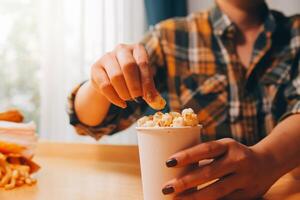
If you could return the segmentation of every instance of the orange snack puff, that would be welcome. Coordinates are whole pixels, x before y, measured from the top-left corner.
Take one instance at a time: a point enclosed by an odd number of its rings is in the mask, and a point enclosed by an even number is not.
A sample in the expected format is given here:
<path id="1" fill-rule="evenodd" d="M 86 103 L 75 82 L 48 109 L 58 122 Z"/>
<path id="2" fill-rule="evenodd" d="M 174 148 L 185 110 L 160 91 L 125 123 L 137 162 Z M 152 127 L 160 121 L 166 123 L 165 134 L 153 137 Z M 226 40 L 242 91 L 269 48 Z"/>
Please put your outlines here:
<path id="1" fill-rule="evenodd" d="M 13 109 L 14 110 L 10 110 L 5 112 L 0 112 L 0 120 L 5 121 L 18 122 L 18 123 L 23 121 L 24 118 L 22 114 L 19 110 Z"/>
<path id="2" fill-rule="evenodd" d="M 21 153 L 24 149 L 25 151 L 25 147 L 21 146 L 17 144 L 5 142 L 4 141 L 0 141 L 0 153 L 5 153 L 3 154 L 12 153 Z"/>

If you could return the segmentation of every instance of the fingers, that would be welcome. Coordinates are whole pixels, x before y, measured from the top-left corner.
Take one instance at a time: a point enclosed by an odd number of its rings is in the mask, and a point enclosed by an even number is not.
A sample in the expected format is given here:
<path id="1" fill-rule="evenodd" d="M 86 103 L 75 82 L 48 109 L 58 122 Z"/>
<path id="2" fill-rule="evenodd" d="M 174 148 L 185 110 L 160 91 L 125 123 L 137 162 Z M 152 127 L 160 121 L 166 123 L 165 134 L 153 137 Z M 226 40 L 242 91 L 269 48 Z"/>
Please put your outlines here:
<path id="1" fill-rule="evenodd" d="M 179 195 L 174 198 L 176 200 L 192 200 L 197 199 L 214 200 L 219 199 L 229 194 L 238 189 L 238 182 L 237 178 L 233 175 L 232 175 L 218 181 L 196 192 L 188 194 L 183 194 Z"/>
<path id="2" fill-rule="evenodd" d="M 157 90 L 156 90 L 151 69 L 149 65 L 149 60 L 148 55 L 145 48 L 141 45 L 136 45 L 133 50 L 133 56 L 138 66 L 140 72 L 142 85 L 143 93 L 143 99 L 153 108 L 157 110 L 160 110 L 164 108 L 166 104 L 165 100 L 161 97 Z"/>
<path id="3" fill-rule="evenodd" d="M 226 153 L 227 149 L 227 145 L 226 145 L 219 141 L 210 141 L 212 142 L 202 143 L 198 145 L 182 151 L 175 154 L 168 160 L 166 161 L 166 165 L 169 167 L 182 167 L 190 164 L 197 163 L 202 160 L 207 159 L 217 158 Z"/>
<path id="4" fill-rule="evenodd" d="M 189 173 L 179 178 L 174 179 L 170 181 L 170 182 L 166 184 L 166 187 L 173 187 L 175 193 L 180 193 L 189 189 L 189 188 L 193 188 L 201 185 L 215 180 L 226 176 L 234 172 L 234 167 L 227 159 L 223 158 L 214 161 L 210 164 L 204 166 L 192 171 Z"/>
<path id="5" fill-rule="evenodd" d="M 114 53 L 106 53 L 101 60 L 101 63 L 105 70 L 109 78 L 112 85 L 119 96 L 122 100 L 130 100 L 131 98 L 129 91 L 127 87 L 123 73 Z"/>
<path id="6" fill-rule="evenodd" d="M 116 56 L 119 63 L 121 67 L 122 72 L 123 72 L 126 84 L 129 90 L 130 95 L 133 99 L 137 97 L 141 97 L 143 95 L 142 92 L 142 88 L 141 83 L 139 70 L 135 60 L 132 54 L 132 49 L 129 47 L 125 45 L 119 45 L 117 48 L 116 52 Z"/>
<path id="7" fill-rule="evenodd" d="M 143 91 L 143 96 L 147 96 L 147 95 L 151 97 L 157 93 L 154 83 L 150 68 L 148 60 L 148 55 L 144 47 L 140 45 L 136 45 L 133 50 L 133 56 L 138 66 L 141 76 L 142 85 Z"/>
<path id="8" fill-rule="evenodd" d="M 135 101 L 138 97 L 142 97 L 153 109 L 160 110 L 164 108 L 166 104 L 165 100 L 159 94 L 155 87 L 151 70 L 148 63 L 148 56 L 145 48 L 141 45 L 118 45 L 114 51 L 106 54 L 93 66 L 92 75 L 92 81 L 93 85 L 101 86 L 101 90 L 104 96 L 106 96 L 108 100 L 117 105 L 123 108 L 126 104 L 125 101 L 134 99 Z M 97 81 L 93 79 L 93 77 L 97 77 Z"/>
<path id="9" fill-rule="evenodd" d="M 111 83 L 109 78 L 106 72 L 102 66 L 98 63 L 96 63 L 94 67 L 93 65 L 92 72 L 92 80 L 93 84 L 97 87 L 103 96 L 104 96 L 112 103 L 120 107 L 125 108 L 127 106 L 125 101 L 121 99 L 115 90 L 112 84 Z"/>

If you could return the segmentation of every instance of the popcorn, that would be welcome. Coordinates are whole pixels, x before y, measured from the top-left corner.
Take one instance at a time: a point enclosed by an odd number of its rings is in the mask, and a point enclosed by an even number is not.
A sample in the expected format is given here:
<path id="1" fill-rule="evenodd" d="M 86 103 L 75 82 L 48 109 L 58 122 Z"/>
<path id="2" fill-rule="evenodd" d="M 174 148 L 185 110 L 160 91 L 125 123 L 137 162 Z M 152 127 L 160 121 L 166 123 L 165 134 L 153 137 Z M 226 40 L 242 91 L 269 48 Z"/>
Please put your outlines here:
<path id="1" fill-rule="evenodd" d="M 138 127 L 176 127 L 193 126 L 197 126 L 199 122 L 198 123 L 198 118 L 197 116 L 191 108 L 187 108 L 189 109 L 184 109 L 181 114 L 177 112 L 172 112 L 166 113 L 158 112 L 153 115 L 141 117 L 137 122 Z"/>
<path id="2" fill-rule="evenodd" d="M 166 127 L 167 125 L 167 127 L 171 125 L 173 121 L 173 117 L 168 113 L 167 113 L 163 114 L 163 115 L 161 119 L 160 125 L 163 127 Z"/>
<path id="3" fill-rule="evenodd" d="M 169 113 L 173 118 L 180 117 L 181 117 L 181 114 L 177 112 L 172 111 L 174 112 L 169 112 Z"/>
<path id="4" fill-rule="evenodd" d="M 148 94 L 143 97 L 143 98 L 150 107 L 156 110 L 161 110 L 165 108 L 166 104 L 166 102 L 164 98 L 159 94 L 157 94 L 153 97 L 151 93 L 146 93 Z"/>
<path id="5" fill-rule="evenodd" d="M 184 109 L 182 112 L 183 119 L 184 119 L 186 127 L 187 126 L 194 126 L 198 124 L 198 120 L 197 116 L 191 108 L 187 108 L 189 109 Z"/>
<path id="6" fill-rule="evenodd" d="M 177 117 L 173 119 L 172 127 L 181 127 L 185 126 L 185 123 L 183 117 Z"/>
<path id="7" fill-rule="evenodd" d="M 195 114 L 195 117 L 189 118 L 184 118 L 185 126 L 196 126 L 198 123 L 199 122 L 195 120 L 197 120 L 197 116 Z"/>
<path id="8" fill-rule="evenodd" d="M 193 109 L 189 108 L 186 109 L 185 108 L 182 112 L 182 115 L 183 117 L 189 115 L 194 114 L 194 113 Z"/>
<path id="9" fill-rule="evenodd" d="M 150 121 L 150 117 L 149 116 L 145 116 L 141 118 L 137 121 L 137 123 L 138 127 L 142 127 L 147 121 Z"/>
<path id="10" fill-rule="evenodd" d="M 156 112 L 153 116 L 153 120 L 157 125 L 162 119 L 163 113 L 161 112 Z"/>
<path id="11" fill-rule="evenodd" d="M 157 124 L 152 120 L 148 120 L 150 121 L 146 121 L 143 125 L 143 127 L 156 127 Z"/>

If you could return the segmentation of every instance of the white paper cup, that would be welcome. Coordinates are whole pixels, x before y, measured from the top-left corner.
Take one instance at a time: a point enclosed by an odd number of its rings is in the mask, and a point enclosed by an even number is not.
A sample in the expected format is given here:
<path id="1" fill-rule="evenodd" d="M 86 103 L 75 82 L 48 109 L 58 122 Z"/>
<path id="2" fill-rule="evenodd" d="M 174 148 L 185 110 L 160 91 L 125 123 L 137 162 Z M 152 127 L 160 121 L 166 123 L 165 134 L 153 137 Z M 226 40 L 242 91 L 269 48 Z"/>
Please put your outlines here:
<path id="1" fill-rule="evenodd" d="M 165 163 L 168 158 L 175 153 L 187 148 L 194 146 L 200 143 L 200 137 L 202 128 L 203 127 L 199 125 L 194 127 L 160 127 L 156 128 L 152 127 L 137 127 L 138 142 L 140 159 L 141 171 L 142 176 L 143 192 L 144 200 L 170 200 L 175 196 L 171 195 L 162 195 L 162 189 L 165 183 L 170 180 L 181 175 L 189 169 L 185 168 L 167 168 Z"/>

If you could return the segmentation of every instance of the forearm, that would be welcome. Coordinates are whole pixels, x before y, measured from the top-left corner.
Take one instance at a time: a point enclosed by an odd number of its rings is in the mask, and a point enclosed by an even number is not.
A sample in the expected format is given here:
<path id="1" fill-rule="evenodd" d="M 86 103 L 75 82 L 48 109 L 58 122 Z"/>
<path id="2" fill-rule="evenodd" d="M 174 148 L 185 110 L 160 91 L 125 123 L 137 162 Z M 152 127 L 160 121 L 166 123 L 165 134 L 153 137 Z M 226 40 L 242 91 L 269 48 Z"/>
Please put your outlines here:
<path id="1" fill-rule="evenodd" d="M 74 106 L 75 104 L 75 111 L 79 120 L 83 123 L 90 126 L 93 126 L 97 125 L 103 121 L 108 112 L 110 106 L 110 102 L 102 95 L 97 91 L 93 87 L 90 81 L 89 81 L 80 87 L 78 91 L 76 96 Z"/>
<path id="2" fill-rule="evenodd" d="M 272 157 L 273 164 L 274 164 L 278 171 L 281 175 L 285 174 L 299 165 L 300 165 L 300 114 L 294 114 L 285 119 L 276 126 L 273 130 L 270 135 L 254 146 L 256 150 L 263 152 Z"/>

